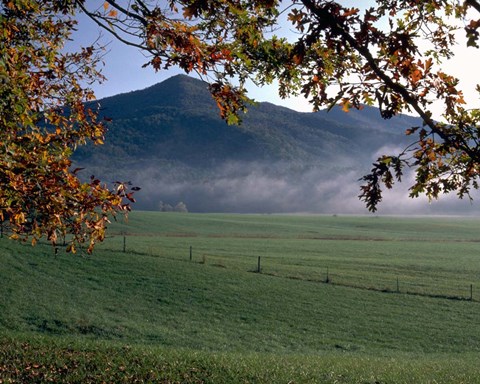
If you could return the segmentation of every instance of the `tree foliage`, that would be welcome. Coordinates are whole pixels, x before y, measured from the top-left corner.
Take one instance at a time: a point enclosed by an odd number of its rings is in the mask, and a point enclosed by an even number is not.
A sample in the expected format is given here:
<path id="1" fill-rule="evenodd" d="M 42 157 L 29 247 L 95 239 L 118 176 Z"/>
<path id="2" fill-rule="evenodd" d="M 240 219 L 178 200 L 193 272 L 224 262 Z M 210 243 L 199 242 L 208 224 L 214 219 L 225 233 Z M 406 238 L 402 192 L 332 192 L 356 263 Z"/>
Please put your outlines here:
<path id="1" fill-rule="evenodd" d="M 105 224 L 109 216 L 129 207 L 122 202 L 124 197 L 132 197 L 125 184 L 118 183 L 115 190 L 111 191 L 92 176 L 90 182 L 81 182 L 77 175 L 79 169 L 72 169 L 71 155 L 77 146 L 91 140 L 96 144 L 102 143 L 105 128 L 102 122 L 98 121 L 96 112 L 85 107 L 84 102 L 94 98 L 92 91 L 82 85 L 102 78 L 95 68 L 97 59 L 94 48 L 88 47 L 73 53 L 65 53 L 64 45 L 76 23 L 73 17 L 74 4 L 63 1 L 6 1 L 1 2 L 0 25 L 1 40 L 0 48 L 0 220 L 9 222 L 13 238 L 30 239 L 34 245 L 43 235 L 56 246 L 60 240 L 68 242 L 66 250 L 74 252 L 79 245 L 86 243 L 90 253 L 95 243 L 104 239 Z"/>
<path id="2" fill-rule="evenodd" d="M 467 108 L 458 79 L 442 71 L 442 64 L 454 55 L 454 46 L 459 43 L 478 50 L 480 4 L 475 0 L 375 0 L 372 7 L 362 10 L 345 6 L 341 1 L 319 0 L 295 0 L 285 3 L 275 0 L 190 0 L 155 2 L 141 0 L 92 2 L 81 0 L 2 0 L 0 19 L 0 109 L 2 129 L 0 133 L 0 219 L 10 220 L 15 236 L 29 236 L 35 241 L 45 234 L 54 244 L 68 233 L 73 234 L 70 249 L 88 240 L 90 251 L 95 242 L 102 239 L 108 215 L 128 209 L 121 199 L 134 199 L 121 182 L 112 192 L 94 178 L 85 184 L 79 181 L 76 170 L 72 170 L 70 156 L 77 146 L 89 141 L 101 145 L 105 128 L 94 110 L 86 108 L 84 102 L 95 98 L 87 85 L 102 78 L 96 67 L 99 57 L 95 48 L 89 47 L 73 53 L 66 53 L 64 45 L 75 25 L 75 19 L 81 11 L 120 41 L 143 50 L 150 56 L 145 65 L 161 71 L 176 66 L 188 73 L 193 71 L 210 80 L 210 89 L 222 116 L 230 123 L 236 123 L 249 101 L 245 87 L 249 79 L 261 86 L 277 80 L 281 97 L 303 94 L 316 109 L 341 104 L 345 110 L 370 105 L 378 106 L 382 117 L 387 119 L 406 110 L 416 113 L 424 121 L 421 127 L 407 127 L 406 134 L 412 136 L 412 145 L 400 153 L 382 156 L 374 165 L 370 174 L 364 176 L 360 197 L 373 212 L 382 198 L 382 187 L 390 188 L 402 178 L 405 168 L 413 167 L 416 177 L 410 191 L 412 198 L 422 194 L 434 199 L 444 193 L 455 192 L 462 198 L 478 187 L 480 143 L 479 128 L 480 110 Z M 433 101 L 443 103 L 442 122 L 433 119 L 431 109 Z"/>
<path id="3" fill-rule="evenodd" d="M 312 103 L 314 109 L 341 104 L 345 110 L 370 105 L 377 105 L 383 118 L 388 119 L 407 110 L 421 117 L 423 126 L 406 128 L 406 134 L 412 136 L 412 145 L 400 153 L 382 156 L 373 166 L 371 173 L 363 177 L 360 197 L 371 211 L 375 211 L 382 198 L 382 187 L 391 188 L 396 181 L 401 181 L 405 168 L 413 168 L 417 177 L 409 192 L 413 198 L 425 193 L 430 198 L 438 198 L 442 193 L 456 192 L 459 197 L 470 196 L 471 188 L 478 189 L 479 161 L 479 110 L 467 108 L 458 79 L 442 71 L 442 64 L 455 55 L 454 45 L 461 44 L 478 50 L 480 19 L 480 4 L 475 0 L 428 0 L 420 1 L 398 0 L 378 0 L 370 2 L 372 6 L 363 10 L 344 6 L 341 1 L 319 0 L 296 0 L 286 3 L 274 0 L 195 0 L 171 1 L 164 9 L 145 1 L 133 0 L 122 6 L 120 1 L 106 0 L 104 9 L 90 10 L 80 5 L 96 22 L 125 42 L 146 50 L 151 56 L 148 64 L 159 70 L 176 65 L 188 72 L 194 71 L 211 78 L 211 90 L 223 117 L 234 124 L 248 101 L 245 88 L 246 79 L 251 79 L 260 86 L 277 80 L 281 97 L 302 94 Z M 432 102 L 443 103 L 442 121 L 436 121 L 431 114 Z M 279 35 L 286 29 L 294 32 L 285 37 Z"/>

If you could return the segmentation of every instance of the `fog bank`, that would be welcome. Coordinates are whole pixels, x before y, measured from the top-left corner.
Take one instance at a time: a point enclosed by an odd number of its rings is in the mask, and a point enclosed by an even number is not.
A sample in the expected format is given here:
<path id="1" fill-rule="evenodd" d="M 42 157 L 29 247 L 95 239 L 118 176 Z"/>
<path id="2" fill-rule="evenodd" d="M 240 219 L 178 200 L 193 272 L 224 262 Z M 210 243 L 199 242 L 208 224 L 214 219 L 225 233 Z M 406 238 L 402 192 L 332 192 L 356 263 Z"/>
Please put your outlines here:
<path id="1" fill-rule="evenodd" d="M 301 166 L 284 163 L 269 164 L 230 162 L 207 172 L 190 168 L 171 167 L 166 170 L 162 168 L 144 167 L 133 172 L 134 177 L 132 181 L 143 189 L 137 195 L 136 209 L 160 210 L 160 204 L 168 203 L 173 206 L 180 202 L 185 203 L 189 212 L 280 213 L 362 214 L 369 213 L 364 204 L 358 198 L 361 183 L 357 180 L 366 173 L 368 169 L 341 168 L 335 169 L 318 166 Z M 408 186 L 413 183 L 413 175 L 407 175 L 402 183 L 396 185 L 393 190 L 385 190 L 383 199 L 378 208 L 377 214 L 449 214 L 474 215 L 478 210 L 476 202 L 471 203 L 468 199 L 460 200 L 454 195 L 445 195 L 438 201 L 429 202 L 426 197 L 414 199 L 408 197 Z"/>

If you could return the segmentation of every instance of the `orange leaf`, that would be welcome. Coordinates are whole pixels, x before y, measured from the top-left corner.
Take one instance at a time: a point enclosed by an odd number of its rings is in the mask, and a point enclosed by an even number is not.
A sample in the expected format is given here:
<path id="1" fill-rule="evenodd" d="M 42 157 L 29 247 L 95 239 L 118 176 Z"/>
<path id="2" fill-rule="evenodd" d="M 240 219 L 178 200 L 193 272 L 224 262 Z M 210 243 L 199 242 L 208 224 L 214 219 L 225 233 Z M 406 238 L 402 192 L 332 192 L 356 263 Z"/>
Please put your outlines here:
<path id="1" fill-rule="evenodd" d="M 433 62 L 432 58 L 429 58 L 425 63 L 425 71 L 428 72 L 431 68 L 433 64 Z"/>
<path id="2" fill-rule="evenodd" d="M 296 65 L 298 65 L 302 64 L 304 56 L 302 55 L 296 54 L 293 56 L 293 60 Z"/>
<path id="3" fill-rule="evenodd" d="M 194 16 L 195 16 L 196 11 L 194 7 L 185 7 L 183 11 L 183 14 L 184 18 L 189 19 L 190 19 Z"/>
<path id="4" fill-rule="evenodd" d="M 350 16 L 358 14 L 359 10 L 360 9 L 352 8 L 351 9 L 347 9 L 343 14 L 342 17 L 346 18 Z"/>
<path id="5" fill-rule="evenodd" d="M 110 7 L 109 6 L 108 2 L 105 1 L 103 5 L 105 11 L 108 11 L 106 10 Z"/>
<path id="6" fill-rule="evenodd" d="M 422 79 L 423 75 L 421 71 L 417 69 L 413 71 L 410 76 L 412 83 L 415 84 L 420 80 Z"/>

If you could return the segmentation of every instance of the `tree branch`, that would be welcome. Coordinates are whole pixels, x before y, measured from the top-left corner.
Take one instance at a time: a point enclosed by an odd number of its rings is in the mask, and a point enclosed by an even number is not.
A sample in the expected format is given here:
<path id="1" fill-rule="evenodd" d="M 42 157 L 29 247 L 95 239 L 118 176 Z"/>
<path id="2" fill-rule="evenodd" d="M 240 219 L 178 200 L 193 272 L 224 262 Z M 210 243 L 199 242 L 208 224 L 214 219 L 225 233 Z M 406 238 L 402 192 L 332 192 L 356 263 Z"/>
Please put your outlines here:
<path id="1" fill-rule="evenodd" d="M 146 20 L 142 17 L 135 13 L 131 12 L 128 10 L 118 5 L 117 1 L 111 0 L 106 0 L 106 2 L 127 16 L 137 20 L 145 26 L 148 24 Z"/>
<path id="2" fill-rule="evenodd" d="M 99 21 L 97 16 L 96 16 L 86 9 L 82 2 L 77 0 L 76 2 L 79 8 L 92 20 L 100 27 L 108 32 L 121 42 L 129 46 L 135 47 L 145 51 L 151 52 L 151 50 L 147 47 L 122 38 L 120 35 L 106 25 Z"/>
<path id="3" fill-rule="evenodd" d="M 389 89 L 399 94 L 418 114 L 429 128 L 443 140 L 447 143 L 452 143 L 451 137 L 439 128 L 431 117 L 429 113 L 422 109 L 415 97 L 401 84 L 394 81 L 379 67 L 375 59 L 367 48 L 359 44 L 355 38 L 340 25 L 334 16 L 324 8 L 319 7 L 311 0 L 301 0 L 302 2 L 312 14 L 316 16 L 318 20 L 327 21 L 331 29 L 347 41 L 349 45 L 361 55 L 366 61 L 375 74 Z M 472 159 L 478 158 L 478 154 L 465 143 L 461 147 Z M 480 7 L 480 5 L 474 0 L 465 0 L 472 3 Z"/>
<path id="4" fill-rule="evenodd" d="M 465 3 L 470 6 L 474 8 L 480 13 L 480 3 L 479 3 L 475 0 L 465 0 Z"/>
<path id="5" fill-rule="evenodd" d="M 443 138 L 443 132 L 437 131 L 436 125 L 429 115 L 422 109 L 420 107 L 415 99 L 406 88 L 402 85 L 393 81 L 385 72 L 381 70 L 376 61 L 368 49 L 358 44 L 357 40 L 345 30 L 327 10 L 317 7 L 313 1 L 309 0 L 302 0 L 302 2 L 319 20 L 328 21 L 332 30 L 343 37 L 348 42 L 350 46 L 358 52 L 361 56 L 365 58 L 370 67 L 382 82 L 392 90 L 400 94 L 409 105 L 411 105 L 429 127 L 437 133 Z"/>

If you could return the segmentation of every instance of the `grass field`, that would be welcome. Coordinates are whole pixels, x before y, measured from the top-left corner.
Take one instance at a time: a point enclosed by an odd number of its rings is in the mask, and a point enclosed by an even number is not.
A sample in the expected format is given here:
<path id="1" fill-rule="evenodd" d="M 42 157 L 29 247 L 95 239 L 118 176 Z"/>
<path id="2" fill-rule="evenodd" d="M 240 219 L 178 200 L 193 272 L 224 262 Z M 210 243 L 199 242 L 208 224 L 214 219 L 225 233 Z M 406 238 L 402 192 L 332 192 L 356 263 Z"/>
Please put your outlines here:
<path id="1" fill-rule="evenodd" d="M 469 218 L 419 218 L 186 214 L 134 212 L 127 223 L 112 224 L 107 240 L 97 248 L 93 256 L 55 254 L 49 245 L 39 244 L 35 248 L 0 238 L 0 382 L 103 382 L 222 383 L 480 383 L 480 220 Z M 261 256 L 261 274 L 256 271 Z"/>

